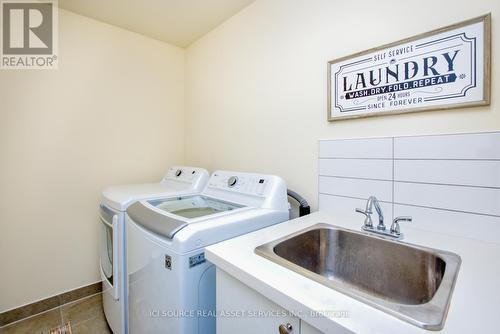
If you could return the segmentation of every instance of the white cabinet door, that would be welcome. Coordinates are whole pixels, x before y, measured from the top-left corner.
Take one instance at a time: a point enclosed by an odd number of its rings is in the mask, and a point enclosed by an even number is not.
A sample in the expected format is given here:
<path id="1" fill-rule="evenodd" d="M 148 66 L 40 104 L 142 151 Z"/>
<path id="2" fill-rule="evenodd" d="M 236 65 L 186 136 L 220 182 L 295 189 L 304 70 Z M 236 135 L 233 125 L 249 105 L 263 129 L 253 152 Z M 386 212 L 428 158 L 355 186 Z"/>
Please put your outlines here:
<path id="1" fill-rule="evenodd" d="M 324 334 L 324 333 L 318 330 L 302 320 L 301 323 L 301 334 Z"/>
<path id="2" fill-rule="evenodd" d="M 300 334 L 300 319 L 291 315 L 285 310 L 271 301 L 223 271 L 217 268 L 217 287 L 216 291 L 217 297 L 216 301 L 218 314 L 217 321 L 217 334 L 254 334 L 258 333 L 267 334 L 279 334 L 279 326 L 289 324 L 291 327 L 290 334 Z"/>

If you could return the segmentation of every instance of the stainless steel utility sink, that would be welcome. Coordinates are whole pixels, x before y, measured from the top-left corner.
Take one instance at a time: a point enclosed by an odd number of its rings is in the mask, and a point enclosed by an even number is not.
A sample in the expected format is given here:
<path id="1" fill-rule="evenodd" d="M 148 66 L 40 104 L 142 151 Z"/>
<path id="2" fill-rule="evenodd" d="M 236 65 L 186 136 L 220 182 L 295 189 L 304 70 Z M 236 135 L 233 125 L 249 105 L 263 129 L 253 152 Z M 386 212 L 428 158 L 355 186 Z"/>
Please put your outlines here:
<path id="1" fill-rule="evenodd" d="M 414 245 L 357 232 L 326 224 L 318 224 L 255 248 L 255 252 L 264 257 L 326 286 L 357 299 L 419 327 L 431 330 L 439 330 L 443 328 L 453 290 L 461 262 L 460 256 L 453 253 Z"/>

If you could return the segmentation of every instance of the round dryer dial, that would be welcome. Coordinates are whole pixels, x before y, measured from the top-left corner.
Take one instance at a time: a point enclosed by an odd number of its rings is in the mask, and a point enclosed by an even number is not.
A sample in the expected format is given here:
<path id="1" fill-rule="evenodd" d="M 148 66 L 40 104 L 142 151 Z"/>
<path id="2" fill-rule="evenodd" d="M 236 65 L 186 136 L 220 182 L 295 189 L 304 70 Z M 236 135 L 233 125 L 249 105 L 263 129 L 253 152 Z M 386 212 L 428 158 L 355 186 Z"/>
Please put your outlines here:
<path id="1" fill-rule="evenodd" d="M 233 187 L 237 184 L 238 180 L 239 179 L 235 176 L 233 176 L 228 179 L 227 183 L 229 187 Z"/>
<path id="2" fill-rule="evenodd" d="M 175 176 L 178 177 L 182 174 L 182 170 L 181 169 L 177 169 L 175 173 Z"/>

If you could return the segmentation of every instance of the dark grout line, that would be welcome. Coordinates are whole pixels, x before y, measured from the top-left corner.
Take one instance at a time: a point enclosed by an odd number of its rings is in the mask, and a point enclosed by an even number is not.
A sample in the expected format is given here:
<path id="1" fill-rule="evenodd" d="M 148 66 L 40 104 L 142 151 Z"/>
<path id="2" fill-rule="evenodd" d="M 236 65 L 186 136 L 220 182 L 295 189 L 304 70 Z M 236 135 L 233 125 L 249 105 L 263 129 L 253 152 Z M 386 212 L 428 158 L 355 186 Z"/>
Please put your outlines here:
<path id="1" fill-rule="evenodd" d="M 472 188 L 487 189 L 500 190 L 500 187 L 494 186 L 470 185 L 462 184 L 440 183 L 431 182 L 415 181 L 410 181 L 398 180 L 394 179 L 395 169 L 393 165 L 393 179 L 382 179 L 372 178 L 356 177 L 350 176 L 328 175 L 320 174 L 319 177 L 335 178 L 346 179 L 363 180 L 372 181 L 380 181 L 398 183 L 412 184 L 431 185 L 441 186 L 462 187 Z"/>
<path id="2" fill-rule="evenodd" d="M 347 138 L 329 139 L 320 139 L 317 141 L 322 142 L 329 142 L 352 141 L 357 141 L 372 140 L 389 139 L 394 137 L 388 136 L 383 136 L 381 137 L 376 137 L 358 138 L 360 137 L 354 138 Z"/>
<path id="3" fill-rule="evenodd" d="M 395 136 L 394 138 L 400 139 L 401 138 L 405 139 L 407 138 L 428 137 L 444 137 L 453 136 L 474 135 L 495 134 L 500 134 L 500 132 L 498 131 L 486 131 L 482 132 L 466 132 L 452 133 L 432 134 L 412 135 L 407 135 Z"/>
<path id="4" fill-rule="evenodd" d="M 441 208 L 412 204 L 403 203 L 386 201 L 382 200 L 378 200 L 382 203 L 391 204 L 393 204 L 393 206 L 398 205 L 413 207 L 430 209 L 442 211 L 446 211 L 451 212 L 468 214 L 477 215 L 496 218 L 500 218 L 500 216 L 498 215 L 489 214 L 474 212 L 457 210 L 453 209 Z M 338 197 L 351 199 L 362 200 L 366 201 L 367 199 L 365 198 L 334 194 L 324 193 L 320 192 L 319 194 L 322 195 L 334 197 Z"/>
<path id="5" fill-rule="evenodd" d="M 319 177 L 337 178 L 346 179 L 366 180 L 371 181 L 379 181 L 392 182 L 392 180 L 388 179 L 383 179 L 369 178 L 357 177 L 347 176 L 329 175 L 320 174 Z"/>
<path id="6" fill-rule="evenodd" d="M 500 218 L 500 216 L 498 215 L 481 213 L 477 212 L 467 211 L 458 210 L 454 209 L 440 208 L 422 205 L 412 204 L 403 203 L 395 202 L 394 205 L 399 205 L 413 207 L 429 209 L 435 210 L 446 211 L 450 212 L 468 214 L 477 215 L 495 218 Z"/>
<path id="7" fill-rule="evenodd" d="M 62 309 L 62 306 L 59 306 L 60 320 L 61 325 L 63 325 L 64 321 Z"/>
<path id="8" fill-rule="evenodd" d="M 322 160 L 385 160 L 383 161 L 392 160 L 394 159 L 390 158 L 383 158 L 365 157 L 320 157 L 317 159 Z"/>
<path id="9" fill-rule="evenodd" d="M 357 197 L 342 195 L 332 194 L 319 192 L 320 195 L 332 196 L 333 197 L 338 197 L 352 199 L 361 200 L 365 201 L 368 199 L 366 198 Z M 392 202 L 391 201 L 379 200 L 379 202 L 388 204 L 392 204 Z"/>
<path id="10" fill-rule="evenodd" d="M 395 183 L 415 184 L 430 185 L 442 186 L 461 187 L 474 188 L 487 189 L 500 190 L 500 187 L 490 186 L 471 185 L 459 184 L 439 183 L 432 182 L 412 181 L 394 180 Z"/>
<path id="11" fill-rule="evenodd" d="M 492 158 L 440 158 L 394 158 L 394 160 L 403 161 L 455 161 L 472 162 L 476 162 L 474 161 L 481 162 L 500 162 L 500 159 Z"/>

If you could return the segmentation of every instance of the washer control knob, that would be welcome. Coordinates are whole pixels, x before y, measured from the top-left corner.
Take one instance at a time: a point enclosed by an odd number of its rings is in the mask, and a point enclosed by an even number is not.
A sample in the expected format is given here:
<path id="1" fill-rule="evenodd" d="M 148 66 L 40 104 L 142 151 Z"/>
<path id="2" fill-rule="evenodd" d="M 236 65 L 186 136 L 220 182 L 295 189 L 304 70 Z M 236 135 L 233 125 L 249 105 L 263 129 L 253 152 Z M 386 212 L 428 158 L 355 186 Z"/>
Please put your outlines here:
<path id="1" fill-rule="evenodd" d="M 228 179 L 227 183 L 229 187 L 233 187 L 237 184 L 238 180 L 239 179 L 235 176 L 233 176 Z"/>
<path id="2" fill-rule="evenodd" d="M 175 176 L 178 177 L 182 174 L 183 171 L 181 169 L 177 169 L 175 173 Z"/>

